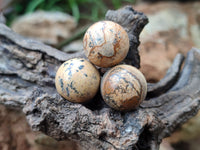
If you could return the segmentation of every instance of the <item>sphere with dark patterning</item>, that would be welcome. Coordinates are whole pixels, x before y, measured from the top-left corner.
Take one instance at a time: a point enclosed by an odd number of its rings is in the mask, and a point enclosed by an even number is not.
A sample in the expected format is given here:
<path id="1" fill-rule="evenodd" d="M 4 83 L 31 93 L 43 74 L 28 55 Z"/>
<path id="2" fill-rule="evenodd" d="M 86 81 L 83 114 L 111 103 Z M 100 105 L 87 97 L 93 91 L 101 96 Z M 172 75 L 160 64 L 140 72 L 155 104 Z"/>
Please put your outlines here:
<path id="1" fill-rule="evenodd" d="M 118 65 L 109 70 L 107 73 L 105 73 L 101 82 L 101 93 L 104 100 L 109 106 L 117 110 L 123 111 L 127 111 L 132 110 L 139 106 L 144 99 L 145 99 L 147 91 L 147 83 L 145 78 L 141 72 L 136 68 L 132 66 L 128 65 Z"/>
<path id="2" fill-rule="evenodd" d="M 78 103 L 82 103 L 86 102 L 90 100 L 95 96 L 99 89 L 100 83 L 100 75 L 98 71 L 91 63 L 86 60 L 82 58 L 75 58 L 67 61 L 62 64 L 58 70 L 56 74 L 55 81 L 56 88 L 59 94 L 63 97 L 69 101 Z"/>
<path id="3" fill-rule="evenodd" d="M 83 39 L 83 45 L 85 53 L 89 60 L 94 64 L 100 67 L 104 67 L 104 68 L 113 66 L 119 64 L 127 55 L 129 48 L 129 38 L 127 33 L 123 28 L 123 27 L 116 23 L 111 21 L 99 21 L 91 26 L 86 32 Z"/>

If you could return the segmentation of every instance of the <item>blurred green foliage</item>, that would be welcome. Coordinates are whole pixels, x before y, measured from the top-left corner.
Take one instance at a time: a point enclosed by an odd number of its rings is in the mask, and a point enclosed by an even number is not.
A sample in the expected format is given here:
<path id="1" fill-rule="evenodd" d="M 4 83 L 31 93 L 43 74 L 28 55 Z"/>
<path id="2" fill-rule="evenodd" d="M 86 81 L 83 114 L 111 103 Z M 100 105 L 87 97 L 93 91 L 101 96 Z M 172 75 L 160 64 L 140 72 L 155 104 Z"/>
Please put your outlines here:
<path id="1" fill-rule="evenodd" d="M 108 9 L 109 8 L 117 9 L 125 4 L 134 4 L 136 0 L 86 0 L 14 0 L 11 5 L 13 9 L 12 13 L 8 14 L 7 17 L 9 22 L 10 22 L 16 17 L 23 14 L 31 13 L 37 10 L 59 11 L 66 12 L 74 16 L 77 22 L 81 19 L 86 19 L 94 22 L 100 20 L 103 16 L 104 18 L 105 13 Z"/>

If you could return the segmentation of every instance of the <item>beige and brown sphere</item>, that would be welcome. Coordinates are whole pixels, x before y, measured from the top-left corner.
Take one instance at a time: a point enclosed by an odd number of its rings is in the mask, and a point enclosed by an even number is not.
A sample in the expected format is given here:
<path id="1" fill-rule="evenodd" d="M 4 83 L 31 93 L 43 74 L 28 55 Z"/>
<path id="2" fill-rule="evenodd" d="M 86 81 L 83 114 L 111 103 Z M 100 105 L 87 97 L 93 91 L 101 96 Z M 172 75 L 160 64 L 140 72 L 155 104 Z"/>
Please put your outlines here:
<path id="1" fill-rule="evenodd" d="M 147 84 L 145 78 L 141 72 L 136 68 L 132 66 L 128 65 L 118 65 L 109 70 L 107 73 L 105 73 L 101 82 L 101 93 L 104 100 L 109 106 L 117 110 L 124 111 L 128 111 L 134 109 L 139 106 L 144 99 L 145 99 L 147 91 Z"/>
<path id="2" fill-rule="evenodd" d="M 56 88 L 59 94 L 63 97 L 69 101 L 78 103 L 82 103 L 86 102 L 90 100 L 95 96 L 98 91 L 100 83 L 100 75 L 98 71 L 91 63 L 84 59 L 80 58 L 74 58 L 63 63 L 58 70 L 56 74 L 55 81 Z"/>
<path id="3" fill-rule="evenodd" d="M 120 63 L 127 55 L 129 48 L 129 38 L 127 32 L 118 24 L 111 21 L 101 21 L 92 25 L 86 32 L 83 39 L 83 45 L 85 53 L 89 60 L 94 64 L 100 67 L 110 67 Z"/>

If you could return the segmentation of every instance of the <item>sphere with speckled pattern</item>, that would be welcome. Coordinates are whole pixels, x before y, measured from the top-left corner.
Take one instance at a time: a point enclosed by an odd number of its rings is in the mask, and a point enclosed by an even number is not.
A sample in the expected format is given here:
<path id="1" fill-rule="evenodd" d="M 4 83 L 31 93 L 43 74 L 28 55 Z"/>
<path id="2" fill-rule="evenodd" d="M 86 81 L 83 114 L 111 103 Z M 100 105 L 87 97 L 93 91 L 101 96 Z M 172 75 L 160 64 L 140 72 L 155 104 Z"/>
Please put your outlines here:
<path id="1" fill-rule="evenodd" d="M 82 103 L 86 102 L 90 100 L 95 96 L 99 89 L 100 83 L 100 75 L 98 71 L 91 63 L 86 60 L 82 58 L 75 58 L 67 61 L 62 64 L 59 68 L 56 74 L 55 81 L 56 88 L 59 94 L 67 100 L 73 102 L 78 103 Z"/>
<path id="2" fill-rule="evenodd" d="M 145 98 L 146 97 L 147 89 L 147 83 L 145 78 L 141 72 L 136 68 L 132 66 L 128 65 L 119 65 L 114 67 L 104 74 L 103 78 L 101 82 L 101 93 L 104 100 L 109 106 L 117 110 L 124 111 L 129 111 L 134 109 L 138 107 Z"/>
<path id="3" fill-rule="evenodd" d="M 114 22 L 110 21 L 100 21 L 89 27 L 89 28 L 86 32 L 83 39 L 83 45 L 85 54 L 91 62 L 97 66 L 106 68 L 107 67 L 111 67 L 120 63 L 127 55 L 129 48 L 129 38 L 127 32 L 118 24 Z"/>

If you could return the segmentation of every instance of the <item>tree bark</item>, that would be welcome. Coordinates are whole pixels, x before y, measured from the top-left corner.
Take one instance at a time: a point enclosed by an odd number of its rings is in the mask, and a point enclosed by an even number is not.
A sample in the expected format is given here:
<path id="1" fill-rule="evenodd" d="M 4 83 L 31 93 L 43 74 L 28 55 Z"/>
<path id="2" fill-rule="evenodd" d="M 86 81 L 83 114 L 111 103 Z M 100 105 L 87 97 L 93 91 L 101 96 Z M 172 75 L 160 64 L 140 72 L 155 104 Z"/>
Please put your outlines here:
<path id="1" fill-rule="evenodd" d="M 122 112 L 116 111 L 108 107 L 102 99 L 99 92 L 90 103 L 83 105 L 69 102 L 62 98 L 56 91 L 54 81 L 56 71 L 63 62 L 69 59 L 77 57 L 85 57 L 83 52 L 72 54 L 67 54 L 44 44 L 21 36 L 17 34 L 4 25 L 0 23 L 0 103 L 8 107 L 16 109 L 21 109 L 26 114 L 27 120 L 34 131 L 40 131 L 58 140 L 76 140 L 82 149 L 113 150 L 157 150 L 162 139 L 168 136 L 178 127 L 196 114 L 200 107 L 200 74 L 200 50 L 194 48 L 189 51 L 185 61 L 183 55 L 178 54 L 166 75 L 160 82 L 153 84 L 148 84 L 148 94 L 146 100 L 141 104 L 139 108 L 129 112 Z M 142 13 L 138 12 L 128 6 L 116 11 L 108 11 L 106 15 L 106 19 L 114 21 L 122 25 L 128 33 L 131 45 L 125 63 L 132 64 L 139 68 L 139 57 L 137 49 L 139 45 L 139 34 L 148 21 L 147 17 Z M 182 70 L 180 69 L 184 61 L 184 66 Z"/>

